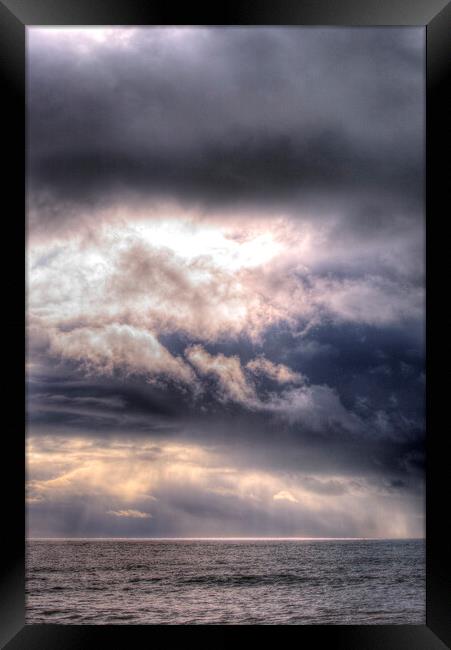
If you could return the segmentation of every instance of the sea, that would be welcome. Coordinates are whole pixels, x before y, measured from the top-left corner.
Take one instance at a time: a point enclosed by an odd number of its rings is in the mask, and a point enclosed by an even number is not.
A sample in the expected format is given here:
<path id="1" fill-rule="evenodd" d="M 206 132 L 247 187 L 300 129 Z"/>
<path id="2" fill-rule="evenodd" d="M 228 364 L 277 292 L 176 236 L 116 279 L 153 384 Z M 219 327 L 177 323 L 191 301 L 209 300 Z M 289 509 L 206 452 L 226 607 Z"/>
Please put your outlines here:
<path id="1" fill-rule="evenodd" d="M 326 625 L 343 624 L 425 624 L 425 540 L 358 540 L 252 539 L 95 539 L 59 540 L 28 540 L 26 555 L 26 623 L 31 624 L 161 624 L 204 625 L 249 624 Z"/>

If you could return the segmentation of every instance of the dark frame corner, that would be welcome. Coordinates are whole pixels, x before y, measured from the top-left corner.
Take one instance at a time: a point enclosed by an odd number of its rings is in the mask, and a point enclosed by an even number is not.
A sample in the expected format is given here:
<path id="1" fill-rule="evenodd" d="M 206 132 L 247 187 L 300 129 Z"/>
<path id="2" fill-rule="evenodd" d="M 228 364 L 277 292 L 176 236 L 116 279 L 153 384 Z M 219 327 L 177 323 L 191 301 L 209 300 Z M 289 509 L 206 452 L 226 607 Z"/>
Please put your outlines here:
<path id="1" fill-rule="evenodd" d="M 295 633 L 306 648 L 322 643 L 345 650 L 440 650 L 451 646 L 451 583 L 449 543 L 445 531 L 443 505 L 448 486 L 449 465 L 445 449 L 446 431 L 441 423 L 447 421 L 445 386 L 433 371 L 432 360 L 441 357 L 445 331 L 445 320 L 440 310 L 447 272 L 445 238 L 440 236 L 440 225 L 447 186 L 447 166 L 440 163 L 446 151 L 446 120 L 450 110 L 445 91 L 451 60 L 449 32 L 451 21 L 451 4 L 443 0 L 327 0 L 306 1 L 280 0 L 276 9 L 266 0 L 252 4 L 248 1 L 225 3 L 214 11 L 212 6 L 200 10 L 192 4 L 176 11 L 165 4 L 119 0 L 0 0 L 0 64 L 6 147 L 7 178 L 3 185 L 4 204 L 9 206 L 8 218 L 4 220 L 6 249 L 14 251 L 5 277 L 8 305 L 5 311 L 7 331 L 7 366 L 3 374 L 8 378 L 6 408 L 11 414 L 11 426 L 5 431 L 3 472 L 4 520 L 9 522 L 1 564 L 0 647 L 36 649 L 97 647 L 113 640 L 113 647 L 138 645 L 137 634 L 149 641 L 155 639 L 155 626 L 117 626 L 115 630 L 106 626 L 25 626 L 25 617 L 24 427 L 16 425 L 24 405 L 24 364 L 25 316 L 23 307 L 25 212 L 25 40 L 27 25 L 141 24 L 272 25 L 399 25 L 425 27 L 427 48 L 426 160 L 427 350 L 427 553 L 427 626 L 297 626 Z M 227 643 L 250 632 L 232 626 L 221 629 L 221 638 Z M 194 635 L 193 628 L 164 628 L 171 641 L 180 633 Z M 4 472 L 6 464 L 12 472 Z"/>

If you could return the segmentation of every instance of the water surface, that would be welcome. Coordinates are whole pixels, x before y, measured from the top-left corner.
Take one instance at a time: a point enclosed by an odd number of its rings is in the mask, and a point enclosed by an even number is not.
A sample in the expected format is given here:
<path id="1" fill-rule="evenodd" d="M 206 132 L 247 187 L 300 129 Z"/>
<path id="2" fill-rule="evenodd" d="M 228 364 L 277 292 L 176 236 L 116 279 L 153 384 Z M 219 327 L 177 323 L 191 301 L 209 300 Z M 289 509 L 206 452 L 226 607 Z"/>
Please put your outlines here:
<path id="1" fill-rule="evenodd" d="M 399 541 L 361 540 L 201 540 L 34 540 L 27 543 L 26 574 L 26 623 L 93 624 L 425 624 L 425 544 L 423 540 Z"/>

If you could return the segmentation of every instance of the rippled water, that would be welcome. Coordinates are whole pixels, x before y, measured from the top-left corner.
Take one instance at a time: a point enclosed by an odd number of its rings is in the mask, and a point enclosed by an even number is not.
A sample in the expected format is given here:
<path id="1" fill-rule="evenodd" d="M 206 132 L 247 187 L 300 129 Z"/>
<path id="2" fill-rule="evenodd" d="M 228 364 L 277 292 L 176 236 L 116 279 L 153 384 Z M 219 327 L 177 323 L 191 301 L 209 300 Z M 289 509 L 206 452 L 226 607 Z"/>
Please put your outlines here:
<path id="1" fill-rule="evenodd" d="M 55 541 L 29 541 L 27 545 L 27 623 L 96 624 L 425 624 L 425 545 L 423 541 L 285 541 L 94 540 L 59 540 Z"/>

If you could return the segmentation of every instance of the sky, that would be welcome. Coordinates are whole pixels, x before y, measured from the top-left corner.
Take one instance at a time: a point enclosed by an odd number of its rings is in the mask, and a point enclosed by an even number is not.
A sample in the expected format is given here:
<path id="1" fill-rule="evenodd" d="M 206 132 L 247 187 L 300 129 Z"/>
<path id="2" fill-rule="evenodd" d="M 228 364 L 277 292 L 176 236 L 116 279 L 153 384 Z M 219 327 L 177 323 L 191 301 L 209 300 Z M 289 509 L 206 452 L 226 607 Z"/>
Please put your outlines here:
<path id="1" fill-rule="evenodd" d="M 30 537 L 285 537 L 424 537 L 425 435 L 424 28 L 155 28 L 28 28 L 27 33 L 27 528 Z"/>

